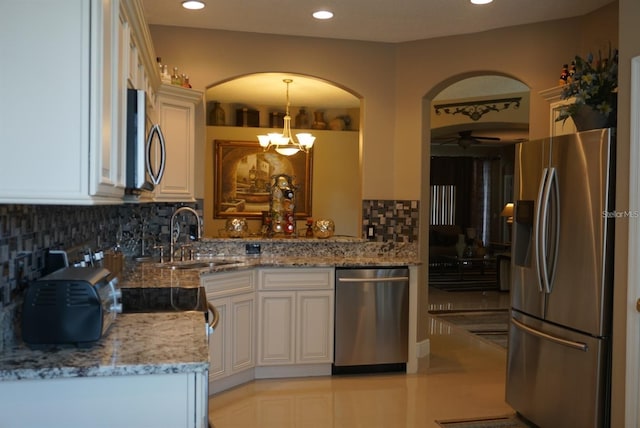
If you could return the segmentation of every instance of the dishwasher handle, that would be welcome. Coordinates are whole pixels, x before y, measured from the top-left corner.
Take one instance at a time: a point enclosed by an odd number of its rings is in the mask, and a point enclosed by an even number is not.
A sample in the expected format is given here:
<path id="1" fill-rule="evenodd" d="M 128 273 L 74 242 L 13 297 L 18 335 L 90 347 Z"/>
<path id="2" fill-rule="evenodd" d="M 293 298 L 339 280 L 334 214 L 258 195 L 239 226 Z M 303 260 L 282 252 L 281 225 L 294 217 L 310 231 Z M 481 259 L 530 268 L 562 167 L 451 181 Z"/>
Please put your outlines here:
<path id="1" fill-rule="evenodd" d="M 350 283 L 376 282 L 405 282 L 409 281 L 409 277 L 405 276 L 395 276 L 393 277 L 385 277 L 363 278 L 337 278 L 337 282 Z"/>

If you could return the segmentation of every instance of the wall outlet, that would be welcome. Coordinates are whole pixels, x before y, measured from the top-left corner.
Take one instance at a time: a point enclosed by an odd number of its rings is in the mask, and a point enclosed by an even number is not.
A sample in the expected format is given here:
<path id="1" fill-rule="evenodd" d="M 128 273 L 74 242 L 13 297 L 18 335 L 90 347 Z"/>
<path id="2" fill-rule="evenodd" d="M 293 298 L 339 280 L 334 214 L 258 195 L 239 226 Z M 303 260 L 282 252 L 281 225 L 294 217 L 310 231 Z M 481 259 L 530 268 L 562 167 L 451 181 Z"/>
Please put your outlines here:
<path id="1" fill-rule="evenodd" d="M 248 255 L 259 255 L 261 252 L 261 248 L 260 244 L 246 244 L 245 248 L 247 256 Z"/>
<path id="2" fill-rule="evenodd" d="M 368 239 L 372 239 L 375 238 L 375 227 L 373 226 L 368 226 L 367 229 L 367 237 Z"/>

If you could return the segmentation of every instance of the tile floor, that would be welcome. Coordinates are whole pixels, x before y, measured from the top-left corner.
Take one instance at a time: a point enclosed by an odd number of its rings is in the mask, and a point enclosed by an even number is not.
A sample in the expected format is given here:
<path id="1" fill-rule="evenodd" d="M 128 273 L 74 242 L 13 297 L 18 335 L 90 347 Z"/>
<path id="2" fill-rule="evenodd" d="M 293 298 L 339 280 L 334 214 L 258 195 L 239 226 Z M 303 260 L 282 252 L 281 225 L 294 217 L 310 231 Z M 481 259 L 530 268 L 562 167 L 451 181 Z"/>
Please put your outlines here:
<path id="1" fill-rule="evenodd" d="M 418 374 L 392 374 L 358 375 L 254 381 L 211 397 L 209 403 L 212 428 L 260 428 L 277 427 L 359 428 L 438 427 L 436 420 L 495 416 L 514 413 L 504 400 L 504 390 L 506 351 L 498 346 L 477 338 L 445 323 L 432 318 L 430 326 L 431 355 L 420 360 Z M 503 307 L 508 304 L 508 293 L 492 292 L 441 292 L 434 290 L 430 295 L 430 307 L 451 308 Z"/>

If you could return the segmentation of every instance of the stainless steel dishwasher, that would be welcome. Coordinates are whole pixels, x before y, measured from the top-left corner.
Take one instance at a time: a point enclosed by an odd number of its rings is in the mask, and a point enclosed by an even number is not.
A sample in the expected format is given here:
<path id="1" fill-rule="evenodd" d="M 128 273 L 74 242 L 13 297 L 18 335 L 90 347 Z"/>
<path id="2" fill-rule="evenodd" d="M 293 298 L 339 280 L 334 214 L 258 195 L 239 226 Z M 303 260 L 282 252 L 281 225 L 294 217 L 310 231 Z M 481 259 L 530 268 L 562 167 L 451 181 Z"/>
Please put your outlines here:
<path id="1" fill-rule="evenodd" d="M 395 267 L 381 268 L 336 268 L 335 303 L 335 322 L 334 361 L 332 369 L 333 374 L 361 372 L 396 371 L 406 371 L 408 348 L 409 269 L 405 267 Z"/>

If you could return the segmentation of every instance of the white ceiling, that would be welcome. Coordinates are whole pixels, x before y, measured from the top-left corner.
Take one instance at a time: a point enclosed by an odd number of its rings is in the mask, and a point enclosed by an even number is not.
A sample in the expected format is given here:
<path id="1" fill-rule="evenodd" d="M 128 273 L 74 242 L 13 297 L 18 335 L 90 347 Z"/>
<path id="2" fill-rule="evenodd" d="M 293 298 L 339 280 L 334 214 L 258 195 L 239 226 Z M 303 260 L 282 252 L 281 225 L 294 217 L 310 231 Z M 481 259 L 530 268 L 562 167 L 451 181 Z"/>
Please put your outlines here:
<path id="1" fill-rule="evenodd" d="M 495 0 L 490 4 L 481 6 L 470 4 L 469 0 L 268 0 L 204 0 L 208 6 L 199 11 L 189 11 L 181 8 L 181 0 L 142 0 L 148 24 L 155 24 L 261 33 L 396 43 L 438 37 L 477 32 L 498 28 L 583 15 L 614 1 L 612 0 Z M 312 18 L 311 13 L 320 8 L 330 9 L 335 15 L 332 20 L 319 21 Z"/>

